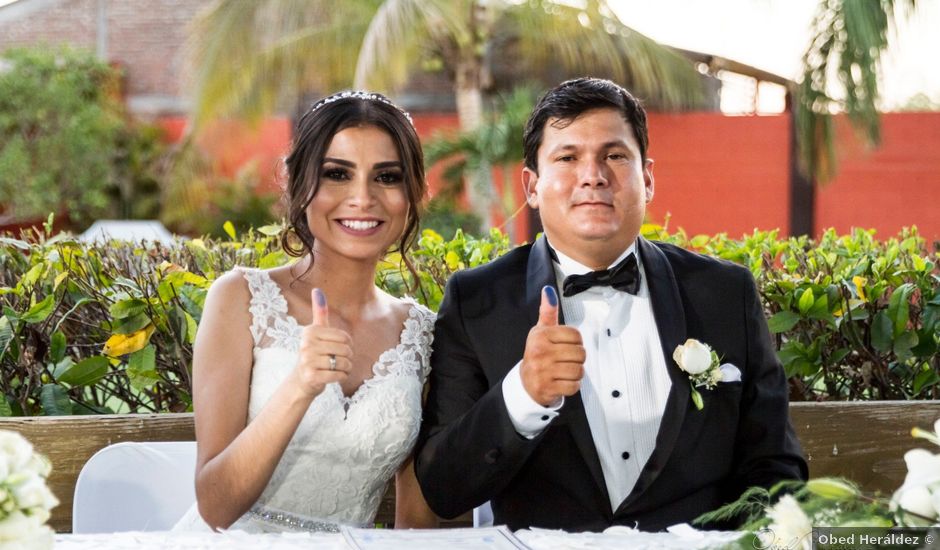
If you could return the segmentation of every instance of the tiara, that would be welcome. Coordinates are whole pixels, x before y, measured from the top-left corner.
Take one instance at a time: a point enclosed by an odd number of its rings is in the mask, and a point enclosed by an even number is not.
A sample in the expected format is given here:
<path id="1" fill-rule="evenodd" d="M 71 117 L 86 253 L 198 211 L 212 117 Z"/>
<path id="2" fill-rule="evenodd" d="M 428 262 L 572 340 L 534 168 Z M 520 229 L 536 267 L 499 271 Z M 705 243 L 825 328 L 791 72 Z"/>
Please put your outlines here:
<path id="1" fill-rule="evenodd" d="M 393 103 L 384 96 L 380 94 L 359 90 L 353 91 L 345 91 L 336 93 L 320 100 L 314 104 L 308 113 L 313 113 L 325 105 L 344 99 L 356 99 L 379 102 L 391 106 L 400 112 L 414 128 L 414 123 L 410 114 Z"/>

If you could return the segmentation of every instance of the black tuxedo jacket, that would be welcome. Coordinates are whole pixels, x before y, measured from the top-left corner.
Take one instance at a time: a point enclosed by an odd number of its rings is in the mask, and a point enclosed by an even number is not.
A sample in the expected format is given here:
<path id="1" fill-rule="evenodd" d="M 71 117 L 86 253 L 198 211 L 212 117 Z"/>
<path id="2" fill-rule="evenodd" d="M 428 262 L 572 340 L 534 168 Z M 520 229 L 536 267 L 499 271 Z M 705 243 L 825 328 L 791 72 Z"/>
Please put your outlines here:
<path id="1" fill-rule="evenodd" d="M 807 467 L 789 420 L 787 383 L 772 344 L 753 279 L 745 268 L 689 252 L 675 246 L 638 239 L 637 245 L 647 279 L 654 314 L 672 384 L 654 451 L 629 497 L 612 510 L 600 464 L 579 394 L 567 398 L 558 416 L 531 441 L 516 433 L 504 403 L 500 381 L 522 357 L 528 332 L 537 322 L 542 286 L 557 284 L 548 248 L 543 238 L 484 266 L 455 274 L 448 282 L 435 329 L 429 391 L 415 463 L 418 481 L 433 511 L 449 519 L 491 499 L 495 522 L 516 529 L 534 526 L 575 531 L 597 531 L 618 523 L 655 531 L 696 517 L 735 499 L 750 485 L 770 486 L 783 479 L 806 479 Z M 675 347 L 694 337 L 715 349 L 723 363 L 733 363 L 742 372 L 742 382 L 723 383 L 711 390 L 700 389 L 705 407 L 700 411 L 691 403 L 689 378 L 671 359 Z"/>

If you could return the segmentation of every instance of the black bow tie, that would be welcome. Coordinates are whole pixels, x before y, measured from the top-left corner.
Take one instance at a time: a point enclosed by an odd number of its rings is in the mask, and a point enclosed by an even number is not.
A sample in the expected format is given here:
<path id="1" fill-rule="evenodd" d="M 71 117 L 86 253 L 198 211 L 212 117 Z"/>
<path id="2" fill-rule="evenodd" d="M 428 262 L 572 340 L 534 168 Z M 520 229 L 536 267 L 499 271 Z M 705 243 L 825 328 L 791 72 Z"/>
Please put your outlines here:
<path id="1" fill-rule="evenodd" d="M 640 276 L 637 263 L 636 255 L 632 253 L 630 255 L 612 268 L 605 270 L 595 271 L 580 275 L 572 275 L 565 278 L 563 284 L 563 296 L 569 297 L 596 286 L 610 286 L 617 290 L 636 295 L 640 285 Z"/>

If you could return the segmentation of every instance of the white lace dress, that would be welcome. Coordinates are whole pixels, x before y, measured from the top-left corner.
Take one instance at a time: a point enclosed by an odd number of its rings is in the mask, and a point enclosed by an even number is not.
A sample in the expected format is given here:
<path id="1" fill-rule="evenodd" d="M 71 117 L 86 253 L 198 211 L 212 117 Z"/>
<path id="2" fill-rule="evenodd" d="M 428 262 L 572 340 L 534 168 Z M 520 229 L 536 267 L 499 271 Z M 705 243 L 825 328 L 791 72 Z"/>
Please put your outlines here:
<path id="1" fill-rule="evenodd" d="M 412 450 L 420 426 L 422 389 L 429 370 L 429 358 L 434 318 L 434 313 L 410 299 L 411 306 L 397 346 L 383 352 L 373 366 L 373 373 L 351 397 L 345 397 L 338 382 L 330 384 L 312 402 L 285 451 L 268 484 L 252 509 L 229 528 L 250 531 L 313 530 L 334 530 L 338 524 L 364 526 L 372 523 L 389 481 Z M 250 311 L 252 315 L 251 332 L 254 342 L 248 421 L 252 421 L 296 364 L 302 327 L 287 312 L 287 303 L 278 286 L 265 271 L 238 268 L 246 279 L 251 293 Z M 194 506 L 176 525 L 173 530 L 208 530 Z"/>

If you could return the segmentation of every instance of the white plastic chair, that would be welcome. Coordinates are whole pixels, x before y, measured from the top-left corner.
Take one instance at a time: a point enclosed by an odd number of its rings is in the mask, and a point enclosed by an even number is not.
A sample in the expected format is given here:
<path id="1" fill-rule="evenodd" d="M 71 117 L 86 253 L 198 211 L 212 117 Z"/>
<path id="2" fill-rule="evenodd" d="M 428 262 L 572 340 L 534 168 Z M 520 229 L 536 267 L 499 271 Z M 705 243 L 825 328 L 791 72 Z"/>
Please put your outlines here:
<path id="1" fill-rule="evenodd" d="M 122 442 L 101 449 L 86 462 L 78 476 L 74 493 L 72 533 L 104 533 L 124 531 L 154 531 L 169 530 L 185 513 L 195 501 L 194 476 L 196 457 L 196 442 Z"/>
<path id="2" fill-rule="evenodd" d="M 490 501 L 488 501 L 478 507 L 474 508 L 473 513 L 473 527 L 489 527 L 493 526 L 494 522 L 493 514 Z"/>

